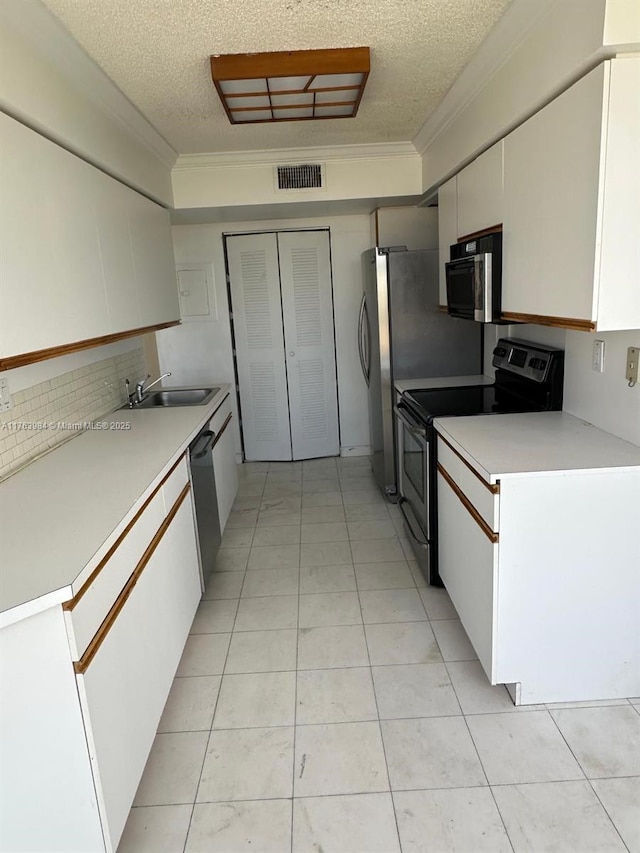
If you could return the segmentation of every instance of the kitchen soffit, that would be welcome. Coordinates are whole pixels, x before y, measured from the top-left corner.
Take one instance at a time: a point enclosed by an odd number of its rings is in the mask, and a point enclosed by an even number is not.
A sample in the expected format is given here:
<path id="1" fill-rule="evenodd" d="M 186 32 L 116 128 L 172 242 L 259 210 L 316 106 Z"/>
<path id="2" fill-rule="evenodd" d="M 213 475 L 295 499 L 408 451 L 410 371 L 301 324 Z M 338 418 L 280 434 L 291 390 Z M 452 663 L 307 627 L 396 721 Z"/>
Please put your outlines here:
<path id="1" fill-rule="evenodd" d="M 230 0 L 77 0 L 41 0 L 179 154 L 409 141 L 441 100 L 511 0 L 386 0 L 269 0 L 244 0 L 240 4 Z M 372 69 L 358 114 L 349 123 L 339 119 L 311 122 L 257 123 L 231 126 L 211 82 L 209 56 L 216 54 L 350 47 L 370 45 Z"/>

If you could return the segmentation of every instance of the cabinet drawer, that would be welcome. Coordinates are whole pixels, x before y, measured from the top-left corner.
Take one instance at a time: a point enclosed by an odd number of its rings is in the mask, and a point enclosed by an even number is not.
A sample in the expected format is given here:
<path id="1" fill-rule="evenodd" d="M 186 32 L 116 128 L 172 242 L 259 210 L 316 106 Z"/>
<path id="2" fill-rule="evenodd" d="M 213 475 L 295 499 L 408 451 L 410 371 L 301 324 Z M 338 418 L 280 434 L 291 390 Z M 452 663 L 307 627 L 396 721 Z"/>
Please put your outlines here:
<path id="1" fill-rule="evenodd" d="M 76 660 L 81 657 L 102 623 L 168 513 L 188 481 L 186 458 L 182 457 L 148 499 L 72 599 L 63 605 L 73 655 Z"/>
<path id="2" fill-rule="evenodd" d="M 438 463 L 454 483 L 473 506 L 491 531 L 495 532 L 499 531 L 499 485 L 486 482 L 442 437 L 438 435 L 437 454 Z"/>
<path id="3" fill-rule="evenodd" d="M 165 504 L 165 513 L 169 512 L 189 480 L 188 466 L 185 454 L 179 461 L 172 471 L 169 474 L 162 487 Z"/>

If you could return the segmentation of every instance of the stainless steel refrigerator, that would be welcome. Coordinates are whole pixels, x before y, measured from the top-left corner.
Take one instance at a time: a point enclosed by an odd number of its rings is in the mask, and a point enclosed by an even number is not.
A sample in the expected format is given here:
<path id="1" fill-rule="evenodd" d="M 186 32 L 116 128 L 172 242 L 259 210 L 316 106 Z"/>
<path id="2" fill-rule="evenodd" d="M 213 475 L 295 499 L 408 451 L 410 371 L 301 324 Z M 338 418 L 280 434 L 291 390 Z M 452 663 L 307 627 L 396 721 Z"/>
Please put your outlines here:
<path id="1" fill-rule="evenodd" d="M 360 359 L 369 394 L 370 438 L 373 471 L 381 490 L 392 496 L 396 493 L 395 442 L 393 408 L 395 395 L 394 384 L 398 380 L 446 376 L 482 374 L 483 332 L 482 325 L 468 320 L 451 318 L 439 309 L 438 251 L 412 251 L 378 248 L 363 253 L 364 292 L 360 312 L 358 335 Z"/>

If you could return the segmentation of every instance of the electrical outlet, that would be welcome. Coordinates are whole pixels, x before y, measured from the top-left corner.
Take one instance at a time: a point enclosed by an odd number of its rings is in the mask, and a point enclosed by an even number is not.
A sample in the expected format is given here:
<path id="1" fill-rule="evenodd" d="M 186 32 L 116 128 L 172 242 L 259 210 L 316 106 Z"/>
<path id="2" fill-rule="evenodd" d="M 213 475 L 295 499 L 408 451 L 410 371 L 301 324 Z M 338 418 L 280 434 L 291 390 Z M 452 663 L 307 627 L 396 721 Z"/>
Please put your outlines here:
<path id="1" fill-rule="evenodd" d="M 592 364 L 592 368 L 594 371 L 602 373 L 604 370 L 604 360 L 605 342 L 601 340 L 595 340 L 593 343 Z"/>
<path id="2" fill-rule="evenodd" d="M 635 385 L 638 380 L 638 362 L 640 358 L 640 348 L 636 347 L 629 347 L 627 351 L 627 360 L 625 377 L 631 386 Z"/>
<path id="3" fill-rule="evenodd" d="M 8 380 L 4 379 L 0 379 L 0 412 L 4 412 L 12 409 L 13 405 L 12 403 L 8 385 Z"/>

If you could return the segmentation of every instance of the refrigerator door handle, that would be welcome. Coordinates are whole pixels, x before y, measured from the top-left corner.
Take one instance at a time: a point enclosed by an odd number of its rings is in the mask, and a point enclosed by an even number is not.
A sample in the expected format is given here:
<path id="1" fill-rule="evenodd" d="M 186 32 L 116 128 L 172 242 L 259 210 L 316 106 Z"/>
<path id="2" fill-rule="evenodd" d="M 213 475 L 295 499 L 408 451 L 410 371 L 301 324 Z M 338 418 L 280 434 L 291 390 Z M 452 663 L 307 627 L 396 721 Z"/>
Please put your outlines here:
<path id="1" fill-rule="evenodd" d="M 361 366 L 364 377 L 368 387 L 370 383 L 369 346 L 369 333 L 370 335 L 366 303 L 366 295 L 363 294 L 359 315 L 358 328 L 358 348 Z M 365 323 L 366 325 L 366 340 L 365 337 Z"/>

